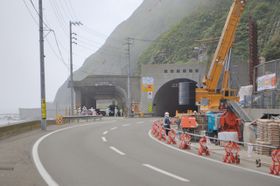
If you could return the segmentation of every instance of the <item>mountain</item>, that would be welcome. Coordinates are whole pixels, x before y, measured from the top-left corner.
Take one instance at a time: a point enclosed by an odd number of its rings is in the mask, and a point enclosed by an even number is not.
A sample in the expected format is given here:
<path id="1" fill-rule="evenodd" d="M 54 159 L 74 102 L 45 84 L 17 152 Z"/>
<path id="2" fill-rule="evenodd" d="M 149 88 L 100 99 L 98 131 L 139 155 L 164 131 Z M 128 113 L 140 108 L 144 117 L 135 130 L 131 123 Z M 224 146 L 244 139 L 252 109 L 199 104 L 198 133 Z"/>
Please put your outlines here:
<path id="1" fill-rule="evenodd" d="M 139 60 L 139 64 L 156 63 L 185 63 L 197 59 L 197 49 L 199 49 L 206 52 L 204 59 L 209 63 L 215 50 L 220 36 L 231 5 L 233 1 L 231 0 L 212 0 L 211 2 L 200 6 L 196 11 L 189 16 L 184 18 L 181 22 L 160 36 L 141 56 Z M 236 38 L 233 47 L 233 57 L 234 59 L 244 63 L 248 61 L 248 25 L 249 13 L 256 20 L 258 27 L 258 32 L 259 38 L 258 40 L 259 56 L 269 60 L 280 58 L 280 8 L 280 0 L 248 0 L 245 11 L 242 16 L 241 21 L 236 34 Z"/>
<path id="2" fill-rule="evenodd" d="M 81 80 L 89 75 L 103 75 L 109 74 L 122 75 L 127 74 L 127 57 L 125 53 L 125 48 L 124 44 L 128 37 L 133 38 L 133 44 L 131 50 L 131 61 L 132 71 L 135 75 L 138 72 L 137 63 L 141 54 L 147 49 L 151 42 L 180 22 L 185 17 L 190 15 L 196 11 L 198 7 L 207 4 L 213 0 L 195 0 L 197 1 L 189 0 L 144 0 L 142 4 L 137 9 L 129 18 L 116 27 L 105 43 L 98 51 L 87 58 L 84 63 L 83 66 L 74 73 L 74 80 Z M 58 105 L 68 105 L 70 100 L 70 89 L 68 88 L 68 80 L 66 80 L 64 84 L 59 88 L 54 101 Z"/>

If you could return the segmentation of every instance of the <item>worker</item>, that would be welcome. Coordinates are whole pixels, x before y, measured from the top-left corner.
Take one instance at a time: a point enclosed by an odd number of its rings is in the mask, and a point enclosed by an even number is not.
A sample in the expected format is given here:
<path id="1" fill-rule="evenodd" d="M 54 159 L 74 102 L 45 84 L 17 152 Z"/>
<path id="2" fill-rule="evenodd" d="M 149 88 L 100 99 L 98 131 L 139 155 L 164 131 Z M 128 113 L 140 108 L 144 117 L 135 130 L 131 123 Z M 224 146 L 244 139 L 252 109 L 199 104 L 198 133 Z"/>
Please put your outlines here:
<path id="1" fill-rule="evenodd" d="M 182 132 L 181 131 L 181 119 L 179 115 L 178 115 L 174 118 L 177 119 L 175 121 L 176 126 L 177 124 L 177 129 L 176 134 L 179 139 L 179 135 L 180 136 Z"/>
<path id="2" fill-rule="evenodd" d="M 170 130 L 170 125 L 171 121 L 170 120 L 169 113 L 167 112 L 166 111 L 164 117 L 163 122 L 163 126 L 165 130 L 167 137 L 168 135 L 168 134 Z"/>
<path id="3" fill-rule="evenodd" d="M 181 120 L 180 116 L 176 115 L 178 116 L 175 116 L 175 120 L 176 118 L 175 123 L 177 125 L 177 129 L 178 131 L 181 130 Z"/>

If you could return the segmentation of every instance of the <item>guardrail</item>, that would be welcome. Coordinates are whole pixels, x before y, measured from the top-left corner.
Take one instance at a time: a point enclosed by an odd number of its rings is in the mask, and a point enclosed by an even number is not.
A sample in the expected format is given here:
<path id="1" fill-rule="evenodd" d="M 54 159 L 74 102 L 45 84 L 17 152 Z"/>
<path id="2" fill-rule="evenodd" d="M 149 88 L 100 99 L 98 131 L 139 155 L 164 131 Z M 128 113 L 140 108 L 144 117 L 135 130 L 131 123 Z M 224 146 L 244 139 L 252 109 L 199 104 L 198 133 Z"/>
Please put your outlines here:
<path id="1" fill-rule="evenodd" d="M 153 117 L 154 115 L 154 113 L 148 113 L 140 112 L 136 112 L 138 113 L 134 113 L 133 112 L 132 117 L 143 117 L 141 118 L 146 117 Z"/>
<path id="2" fill-rule="evenodd" d="M 91 121 L 100 120 L 104 117 L 102 116 L 98 115 L 100 116 L 84 115 L 80 115 L 82 116 L 63 116 L 63 119 L 64 123 L 70 123 L 74 121 L 75 122 L 80 122 L 81 120 L 85 120 L 87 122 Z"/>

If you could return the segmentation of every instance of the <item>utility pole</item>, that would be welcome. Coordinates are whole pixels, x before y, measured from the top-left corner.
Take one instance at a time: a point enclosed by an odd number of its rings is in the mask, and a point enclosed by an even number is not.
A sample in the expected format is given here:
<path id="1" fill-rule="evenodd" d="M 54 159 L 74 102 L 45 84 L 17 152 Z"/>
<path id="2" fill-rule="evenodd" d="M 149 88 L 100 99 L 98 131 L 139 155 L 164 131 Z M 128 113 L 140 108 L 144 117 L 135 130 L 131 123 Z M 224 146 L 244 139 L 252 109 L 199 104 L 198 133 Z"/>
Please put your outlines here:
<path id="1" fill-rule="evenodd" d="M 250 12 L 249 19 L 249 25 L 248 23 L 249 31 L 249 80 L 250 84 L 254 86 L 254 91 L 256 91 L 256 84 L 255 84 L 257 77 L 257 75 L 255 71 L 255 67 L 259 64 L 258 51 L 258 29 L 257 24 Z"/>
<path id="2" fill-rule="evenodd" d="M 71 115 L 75 114 L 73 113 L 74 105 L 74 96 L 73 79 L 73 55 L 72 50 L 73 52 L 73 46 L 72 48 L 73 43 L 76 44 L 78 43 L 74 42 L 77 40 L 77 38 L 73 36 L 76 36 L 77 34 L 72 32 L 72 28 L 73 24 L 75 27 L 76 25 L 79 26 L 83 24 L 80 22 L 75 22 L 69 21 L 70 37 L 70 80 L 71 96 Z M 76 40 L 74 41 L 72 40 Z"/>
<path id="3" fill-rule="evenodd" d="M 44 38 L 43 17 L 42 0 L 39 0 L 39 34 L 40 52 L 40 68 L 41 92 L 41 128 L 42 130 L 46 130 L 47 123 L 46 120 L 47 115 L 46 112 L 46 104 L 45 85 L 45 78 L 44 59 Z"/>
<path id="4" fill-rule="evenodd" d="M 133 40 L 133 38 L 128 37 L 127 40 L 126 44 L 127 46 L 127 52 L 128 62 L 128 66 L 127 83 L 127 103 L 128 113 L 128 117 L 130 117 L 132 113 L 131 112 L 131 47 Z"/>

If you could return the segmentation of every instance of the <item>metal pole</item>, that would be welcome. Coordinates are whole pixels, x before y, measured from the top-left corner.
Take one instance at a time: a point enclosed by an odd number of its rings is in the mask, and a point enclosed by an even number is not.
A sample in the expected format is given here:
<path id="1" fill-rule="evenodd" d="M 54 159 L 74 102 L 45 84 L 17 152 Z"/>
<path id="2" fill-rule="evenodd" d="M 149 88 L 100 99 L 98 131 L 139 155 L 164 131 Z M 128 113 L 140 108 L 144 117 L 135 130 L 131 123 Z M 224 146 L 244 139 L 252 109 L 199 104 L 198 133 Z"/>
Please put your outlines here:
<path id="1" fill-rule="evenodd" d="M 128 101 L 127 99 L 128 107 L 127 105 L 128 109 L 128 117 L 130 117 L 132 113 L 131 112 L 131 81 L 130 83 L 131 79 L 130 81 L 131 76 L 130 78 L 131 74 L 131 69 L 130 64 L 131 66 L 130 50 L 131 42 L 131 38 L 128 37 L 127 40 L 127 46 L 128 46 L 127 50 L 128 54 L 127 52 L 128 56 L 128 69 L 127 84 L 127 93 Z"/>
<path id="2" fill-rule="evenodd" d="M 74 97 L 73 82 L 73 61 L 72 46 L 73 42 L 72 41 L 72 23 L 70 20 L 69 24 L 70 32 L 70 80 L 71 96 L 71 109 L 70 114 L 73 115 L 74 101 Z"/>
<path id="3" fill-rule="evenodd" d="M 39 0 L 39 34 L 40 52 L 40 70 L 41 88 L 41 128 L 42 130 L 46 130 L 47 123 L 46 120 L 47 115 L 46 112 L 46 104 L 45 85 L 45 78 L 44 59 L 44 38 L 43 34 L 44 30 L 43 25 L 43 13 L 42 4 L 42 0 Z"/>

